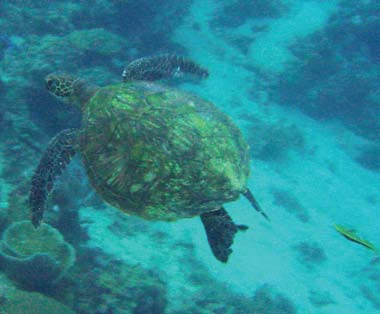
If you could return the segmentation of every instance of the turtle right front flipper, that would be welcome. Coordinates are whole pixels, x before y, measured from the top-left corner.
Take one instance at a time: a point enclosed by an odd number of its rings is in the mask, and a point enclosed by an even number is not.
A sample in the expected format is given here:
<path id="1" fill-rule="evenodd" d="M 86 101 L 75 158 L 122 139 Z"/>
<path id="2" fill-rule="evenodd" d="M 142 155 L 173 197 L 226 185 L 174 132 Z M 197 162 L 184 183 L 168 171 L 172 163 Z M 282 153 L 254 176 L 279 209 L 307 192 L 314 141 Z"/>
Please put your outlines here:
<path id="1" fill-rule="evenodd" d="M 144 57 L 133 61 L 126 66 L 123 72 L 122 77 L 124 82 L 136 80 L 151 81 L 155 81 L 172 77 L 182 73 L 192 74 L 202 78 L 208 77 L 208 71 L 189 59 L 182 56 L 167 54 L 158 55 L 149 57 Z"/>
<path id="2" fill-rule="evenodd" d="M 78 143 L 78 129 L 66 129 L 57 134 L 50 142 L 35 171 L 32 180 L 32 184 L 29 196 L 29 203 L 31 210 L 31 219 L 34 226 L 38 227 L 43 217 L 44 209 L 45 211 L 47 197 L 50 191 L 52 190 L 55 177 L 62 172 L 75 154 Z"/>

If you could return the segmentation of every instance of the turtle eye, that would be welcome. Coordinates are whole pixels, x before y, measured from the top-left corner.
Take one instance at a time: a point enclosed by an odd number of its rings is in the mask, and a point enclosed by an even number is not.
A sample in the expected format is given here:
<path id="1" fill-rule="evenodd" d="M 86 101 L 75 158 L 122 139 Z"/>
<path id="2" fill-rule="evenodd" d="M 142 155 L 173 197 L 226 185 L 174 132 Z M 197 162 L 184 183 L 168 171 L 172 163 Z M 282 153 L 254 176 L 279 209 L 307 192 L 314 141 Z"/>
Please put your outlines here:
<path id="1" fill-rule="evenodd" d="M 59 87 L 60 85 L 58 80 L 54 78 L 47 78 L 46 81 L 46 87 L 48 90 L 49 91 L 54 94 L 57 94 L 57 92 L 59 89 Z"/>
<path id="2" fill-rule="evenodd" d="M 55 84 L 53 80 L 49 78 L 47 79 L 46 80 L 46 88 L 51 91 L 55 86 Z"/>

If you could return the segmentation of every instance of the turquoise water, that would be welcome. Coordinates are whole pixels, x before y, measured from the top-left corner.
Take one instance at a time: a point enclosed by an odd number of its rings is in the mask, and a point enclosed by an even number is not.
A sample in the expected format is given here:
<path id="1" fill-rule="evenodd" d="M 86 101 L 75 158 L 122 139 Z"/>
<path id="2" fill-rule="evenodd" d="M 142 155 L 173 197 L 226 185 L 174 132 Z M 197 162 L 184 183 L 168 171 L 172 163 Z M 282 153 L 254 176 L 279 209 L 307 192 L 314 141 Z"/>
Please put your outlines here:
<path id="1" fill-rule="evenodd" d="M 323 1 L 291 0 L 273 1 L 213 0 L 43 1 L 2 1 L 0 7 L 0 226 L 2 232 L 0 255 L 0 313 L 236 313 L 240 314 L 327 313 L 380 313 L 380 261 L 376 247 L 380 247 L 380 91 L 378 83 L 380 72 L 380 2 L 373 0 L 345 0 Z M 90 185 L 79 154 L 73 158 L 65 171 L 55 181 L 54 189 L 48 198 L 43 227 L 35 231 L 30 225 L 29 196 L 32 176 L 52 137 L 64 129 L 80 127 L 81 115 L 79 110 L 60 101 L 46 91 L 44 77 L 53 71 L 66 71 L 100 86 L 121 82 L 123 69 L 131 60 L 165 53 L 183 55 L 208 70 L 210 76 L 202 79 L 186 74 L 163 80 L 162 84 L 198 95 L 216 104 L 241 130 L 249 146 L 251 173 L 247 183 L 271 221 L 265 220 L 243 197 L 223 205 L 235 223 L 247 225 L 249 229 L 235 235 L 228 263 L 218 262 L 210 249 L 204 228 L 198 216 L 173 222 L 151 221 L 127 215 L 105 203 Z M 345 237 L 336 230 L 337 224 L 349 233 Z"/>

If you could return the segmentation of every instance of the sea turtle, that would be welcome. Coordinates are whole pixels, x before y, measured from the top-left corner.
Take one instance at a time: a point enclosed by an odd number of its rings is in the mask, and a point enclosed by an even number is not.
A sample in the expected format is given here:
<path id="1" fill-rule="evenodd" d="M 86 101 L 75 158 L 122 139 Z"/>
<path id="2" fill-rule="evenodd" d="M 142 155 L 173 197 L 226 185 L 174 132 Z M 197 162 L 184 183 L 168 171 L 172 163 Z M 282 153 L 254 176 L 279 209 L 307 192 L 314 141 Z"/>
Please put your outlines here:
<path id="1" fill-rule="evenodd" d="M 82 79 L 63 73 L 54 73 L 46 76 L 46 87 L 53 95 L 80 108 L 83 116 L 81 129 L 67 129 L 62 131 L 51 140 L 33 176 L 29 200 L 32 214 L 32 222 L 36 228 L 40 224 L 46 205 L 47 195 L 51 192 L 54 179 L 66 166 L 75 152 L 80 152 L 84 166 L 92 186 L 106 202 L 124 212 L 150 220 L 162 220 L 169 221 L 196 216 L 200 216 L 205 228 L 209 244 L 215 257 L 222 262 L 227 262 L 235 233 L 248 227 L 235 224 L 225 210 L 223 204 L 237 199 L 241 193 L 245 195 L 257 211 L 263 213 L 247 186 L 249 171 L 249 149 L 241 133 L 228 116 L 220 111 L 214 104 L 189 93 L 157 84 L 151 81 L 169 77 L 181 72 L 194 74 L 203 77 L 208 75 L 207 71 L 188 59 L 170 54 L 139 59 L 129 64 L 123 72 L 123 83 L 99 88 Z"/>

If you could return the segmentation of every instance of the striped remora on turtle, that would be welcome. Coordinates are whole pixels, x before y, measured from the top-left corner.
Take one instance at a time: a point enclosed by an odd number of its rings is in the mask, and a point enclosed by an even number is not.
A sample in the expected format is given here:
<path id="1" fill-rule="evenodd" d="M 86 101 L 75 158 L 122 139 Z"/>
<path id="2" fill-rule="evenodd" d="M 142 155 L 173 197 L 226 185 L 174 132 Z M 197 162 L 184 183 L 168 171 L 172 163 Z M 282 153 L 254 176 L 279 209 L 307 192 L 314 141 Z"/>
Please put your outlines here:
<path id="1" fill-rule="evenodd" d="M 200 77 L 208 77 L 207 71 L 189 59 L 173 55 L 161 55 L 135 60 L 123 70 L 123 83 L 102 87 L 95 86 L 84 80 L 68 74 L 54 73 L 46 77 L 46 86 L 49 92 L 68 103 L 78 106 L 82 112 L 82 125 L 80 129 L 67 129 L 60 132 L 51 140 L 34 173 L 29 198 L 32 223 L 36 228 L 40 224 L 55 179 L 67 165 L 76 152 L 80 152 L 85 169 L 91 184 L 104 201 L 124 212 L 150 220 L 174 221 L 178 219 L 199 216 L 205 228 L 208 241 L 214 256 L 222 262 L 227 262 L 235 234 L 240 230 L 246 230 L 248 226 L 235 224 L 223 206 L 224 203 L 234 201 L 242 194 L 248 199 L 255 209 L 268 219 L 247 186 L 250 169 L 249 149 L 240 131 L 228 116 L 222 112 L 212 103 L 192 94 L 158 84 L 153 81 L 171 77 L 179 72 L 190 73 Z"/>

